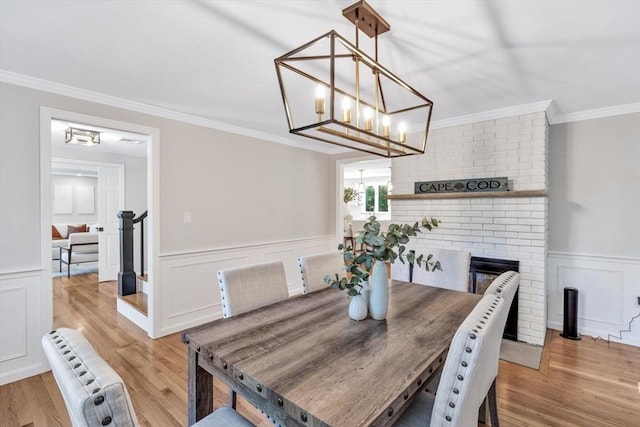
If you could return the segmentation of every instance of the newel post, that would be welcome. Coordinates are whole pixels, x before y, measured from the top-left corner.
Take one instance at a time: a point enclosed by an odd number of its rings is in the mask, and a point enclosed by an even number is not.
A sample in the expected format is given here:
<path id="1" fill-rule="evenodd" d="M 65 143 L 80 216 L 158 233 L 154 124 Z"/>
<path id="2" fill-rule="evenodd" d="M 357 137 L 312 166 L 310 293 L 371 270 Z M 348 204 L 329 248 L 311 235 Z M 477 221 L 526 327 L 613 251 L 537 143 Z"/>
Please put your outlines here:
<path id="1" fill-rule="evenodd" d="M 120 251 L 120 270 L 118 274 L 118 295 L 124 296 L 136 293 L 136 274 L 134 270 L 133 244 L 133 232 L 134 228 L 133 224 L 134 214 L 132 211 L 121 211 L 116 215 L 119 219 Z"/>

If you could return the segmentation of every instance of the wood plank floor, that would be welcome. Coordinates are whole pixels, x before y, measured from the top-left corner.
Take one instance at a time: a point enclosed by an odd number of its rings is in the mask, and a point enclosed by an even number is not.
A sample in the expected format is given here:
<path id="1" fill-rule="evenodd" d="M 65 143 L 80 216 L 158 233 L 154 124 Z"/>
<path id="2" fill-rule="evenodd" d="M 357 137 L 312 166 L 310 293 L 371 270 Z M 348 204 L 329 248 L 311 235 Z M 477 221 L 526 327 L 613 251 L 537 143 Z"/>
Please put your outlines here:
<path id="1" fill-rule="evenodd" d="M 540 372 L 501 360 L 497 386 L 500 418 L 503 426 L 610 426 L 633 427 L 640 426 L 640 348 L 597 341 L 587 337 L 580 341 L 563 340 L 555 331 L 548 331 Z M 113 282 L 98 284 L 96 274 L 54 278 L 54 327 L 69 327 L 81 330 L 96 349 L 124 379 L 130 392 L 141 426 L 185 426 L 187 419 L 187 367 L 186 350 L 177 333 L 154 341 L 116 311 L 117 285 Z M 61 396 L 51 372 L 0 387 L 0 426 L 69 426 L 70 422 Z M 273 426 L 258 412 L 239 398 L 239 411 L 260 426 Z M 216 383 L 215 408 L 226 402 L 226 391 L 223 385 Z"/>

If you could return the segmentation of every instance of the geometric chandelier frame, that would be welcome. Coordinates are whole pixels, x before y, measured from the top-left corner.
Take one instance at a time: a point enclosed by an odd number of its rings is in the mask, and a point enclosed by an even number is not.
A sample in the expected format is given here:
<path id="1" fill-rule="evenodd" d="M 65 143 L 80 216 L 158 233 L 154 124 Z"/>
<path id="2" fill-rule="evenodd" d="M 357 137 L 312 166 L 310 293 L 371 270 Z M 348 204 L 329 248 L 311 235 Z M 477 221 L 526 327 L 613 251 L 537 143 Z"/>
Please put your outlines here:
<path id="1" fill-rule="evenodd" d="M 364 1 L 360 1 L 343 10 L 343 15 L 355 25 L 355 46 L 333 30 L 275 59 L 276 70 L 290 133 L 385 157 L 395 157 L 425 153 L 426 145 L 433 106 L 433 102 L 424 96 L 378 62 L 378 35 L 390 30 L 390 26 L 376 11 Z M 372 57 L 361 50 L 359 44 L 359 31 L 374 39 L 376 54 Z"/>

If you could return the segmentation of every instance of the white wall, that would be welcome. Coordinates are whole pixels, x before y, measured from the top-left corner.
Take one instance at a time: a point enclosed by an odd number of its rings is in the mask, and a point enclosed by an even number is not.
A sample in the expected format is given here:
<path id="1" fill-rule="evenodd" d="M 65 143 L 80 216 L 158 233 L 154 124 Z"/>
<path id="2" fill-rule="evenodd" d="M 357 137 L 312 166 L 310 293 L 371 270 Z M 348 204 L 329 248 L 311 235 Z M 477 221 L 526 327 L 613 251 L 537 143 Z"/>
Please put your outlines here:
<path id="1" fill-rule="evenodd" d="M 640 258 L 640 113 L 620 116 L 555 125 L 550 127 L 550 251 L 618 257 Z"/>
<path id="2" fill-rule="evenodd" d="M 52 214 L 52 224 L 95 224 L 98 222 L 97 199 L 97 186 L 98 182 L 97 178 L 91 177 L 84 177 L 61 175 L 53 175 L 52 180 L 53 190 L 55 194 L 55 186 L 70 186 L 72 189 L 72 212 L 68 214 Z M 80 187 L 88 187 L 93 189 L 94 193 L 93 204 L 94 206 L 93 213 L 79 213 L 79 206 L 82 201 L 80 199 L 80 192 L 76 189 Z"/>
<path id="3" fill-rule="evenodd" d="M 330 157 L 326 155 L 154 116 L 9 84 L 1 83 L 0 89 L 0 307 L 10 306 L 14 309 L 0 311 L 0 384 L 40 372 L 46 367 L 40 348 L 39 338 L 51 327 L 51 319 L 45 309 L 51 281 L 45 274 L 41 257 L 40 202 L 40 110 L 42 106 L 156 128 L 160 133 L 159 151 L 160 173 L 159 180 L 160 212 L 151 212 L 159 221 L 160 271 L 175 257 L 180 257 L 184 267 L 175 279 L 165 281 L 159 274 L 153 284 L 159 296 L 150 309 L 155 312 L 155 329 L 159 332 L 192 325 L 204 318 L 217 315 L 215 307 L 208 307 L 205 313 L 196 309 L 202 306 L 203 294 L 180 292 L 184 317 L 170 317 L 160 299 L 162 295 L 174 294 L 184 286 L 184 281 L 198 269 L 197 254 L 218 253 L 262 244 L 260 257 L 273 259 L 279 255 L 272 249 L 288 242 L 324 242 L 333 238 L 335 203 L 331 195 Z M 192 224 L 183 224 L 183 212 L 192 212 Z M 215 277 L 210 277 L 211 288 L 216 286 Z"/>
<path id="4" fill-rule="evenodd" d="M 608 333 L 618 335 L 620 330 L 627 329 L 632 316 L 640 313 L 636 300 L 640 292 L 640 113 L 554 125 L 550 127 L 550 177 L 549 200 L 550 240 L 548 286 L 549 326 L 562 330 L 563 287 L 574 287 L 579 290 L 578 327 L 580 333 L 607 338 Z M 632 325 L 632 332 L 622 334 L 622 342 L 640 346 L 640 320 L 636 319 Z"/>

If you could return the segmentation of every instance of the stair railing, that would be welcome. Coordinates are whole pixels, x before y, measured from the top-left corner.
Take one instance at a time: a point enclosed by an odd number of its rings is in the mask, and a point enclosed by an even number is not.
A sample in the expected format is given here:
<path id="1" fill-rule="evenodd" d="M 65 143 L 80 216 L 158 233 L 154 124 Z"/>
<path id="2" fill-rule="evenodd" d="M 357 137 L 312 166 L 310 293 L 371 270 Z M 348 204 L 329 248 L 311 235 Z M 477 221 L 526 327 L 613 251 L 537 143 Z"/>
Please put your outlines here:
<path id="1" fill-rule="evenodd" d="M 119 219 L 120 253 L 120 270 L 118 274 L 118 295 L 124 296 L 136 293 L 137 289 L 136 282 L 136 274 L 134 270 L 134 240 L 133 238 L 134 224 L 140 223 L 140 229 L 141 233 L 140 237 L 140 275 L 144 276 L 144 220 L 148 214 L 148 210 L 136 218 L 133 211 L 121 211 L 116 215 Z"/>

